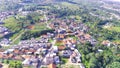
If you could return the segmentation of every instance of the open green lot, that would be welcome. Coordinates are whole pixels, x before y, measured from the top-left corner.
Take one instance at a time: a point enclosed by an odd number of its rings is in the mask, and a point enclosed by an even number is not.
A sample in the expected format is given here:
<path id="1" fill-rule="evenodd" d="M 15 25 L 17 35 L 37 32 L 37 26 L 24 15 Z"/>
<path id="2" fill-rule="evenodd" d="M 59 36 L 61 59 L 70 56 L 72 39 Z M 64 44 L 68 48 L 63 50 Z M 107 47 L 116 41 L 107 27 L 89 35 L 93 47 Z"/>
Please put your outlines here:
<path id="1" fill-rule="evenodd" d="M 106 29 L 113 31 L 120 32 L 120 27 L 115 27 L 113 26 Z"/>
<path id="2" fill-rule="evenodd" d="M 15 20 L 15 17 L 11 16 L 13 17 L 10 17 L 4 20 L 5 24 L 3 25 L 5 26 L 10 29 L 10 30 L 14 32 L 15 31 L 19 30 L 20 29 L 19 26 L 20 23 L 19 22 L 16 18 Z"/>

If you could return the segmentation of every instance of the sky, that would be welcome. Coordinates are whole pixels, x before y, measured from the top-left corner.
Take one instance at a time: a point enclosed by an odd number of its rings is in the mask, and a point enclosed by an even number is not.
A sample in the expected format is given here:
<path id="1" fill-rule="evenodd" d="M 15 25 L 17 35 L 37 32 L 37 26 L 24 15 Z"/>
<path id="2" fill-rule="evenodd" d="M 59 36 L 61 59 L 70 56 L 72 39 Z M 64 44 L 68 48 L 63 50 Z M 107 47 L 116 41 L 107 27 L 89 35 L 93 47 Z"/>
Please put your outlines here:
<path id="1" fill-rule="evenodd" d="M 113 1 L 120 2 L 120 0 L 106 0 L 109 1 Z"/>
<path id="2" fill-rule="evenodd" d="M 113 0 L 114 1 L 119 1 L 120 3 L 120 0 Z M 112 0 L 111 0 L 111 1 L 112 1 Z"/>

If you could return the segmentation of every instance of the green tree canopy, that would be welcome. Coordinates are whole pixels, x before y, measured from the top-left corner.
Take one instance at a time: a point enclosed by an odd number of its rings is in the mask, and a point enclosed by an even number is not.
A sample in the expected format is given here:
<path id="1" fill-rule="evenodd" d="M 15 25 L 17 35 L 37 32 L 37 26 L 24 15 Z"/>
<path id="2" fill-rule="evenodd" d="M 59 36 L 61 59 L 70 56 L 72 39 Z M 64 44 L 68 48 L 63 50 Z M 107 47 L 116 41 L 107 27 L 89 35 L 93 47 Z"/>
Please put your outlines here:
<path id="1" fill-rule="evenodd" d="M 120 62 L 114 62 L 106 66 L 106 68 L 120 68 Z"/>

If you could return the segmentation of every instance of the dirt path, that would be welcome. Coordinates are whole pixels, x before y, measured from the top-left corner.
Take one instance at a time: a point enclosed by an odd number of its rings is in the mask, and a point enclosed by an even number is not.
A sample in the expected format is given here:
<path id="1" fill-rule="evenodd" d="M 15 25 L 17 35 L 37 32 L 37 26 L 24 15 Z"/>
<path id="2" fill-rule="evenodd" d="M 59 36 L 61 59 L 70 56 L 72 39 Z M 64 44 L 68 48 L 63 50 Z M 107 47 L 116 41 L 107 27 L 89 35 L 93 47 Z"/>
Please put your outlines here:
<path id="1" fill-rule="evenodd" d="M 13 40 L 12 41 L 13 44 L 17 39 L 21 37 L 21 35 L 26 31 L 24 30 Z"/>

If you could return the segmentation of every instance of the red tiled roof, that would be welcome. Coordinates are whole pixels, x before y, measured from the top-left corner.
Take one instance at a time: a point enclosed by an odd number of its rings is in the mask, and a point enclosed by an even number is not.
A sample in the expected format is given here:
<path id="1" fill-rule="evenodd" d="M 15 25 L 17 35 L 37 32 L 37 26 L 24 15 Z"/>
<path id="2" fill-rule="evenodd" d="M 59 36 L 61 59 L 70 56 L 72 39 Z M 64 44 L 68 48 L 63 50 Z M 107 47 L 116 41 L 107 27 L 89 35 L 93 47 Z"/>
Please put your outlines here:
<path id="1" fill-rule="evenodd" d="M 53 64 L 49 64 L 48 67 L 49 68 L 56 68 L 56 65 L 52 63 Z"/>
<path id="2" fill-rule="evenodd" d="M 3 54 L 0 53 L 0 58 L 3 58 Z"/>
<path id="3" fill-rule="evenodd" d="M 30 29 L 34 29 L 34 25 L 31 25 L 26 28 Z"/>
<path id="4" fill-rule="evenodd" d="M 19 52 L 20 51 L 16 49 L 15 48 L 14 53 L 18 54 Z"/>
<path id="5" fill-rule="evenodd" d="M 22 57 L 25 59 L 28 59 L 32 56 L 28 55 L 23 55 Z"/>
<path id="6" fill-rule="evenodd" d="M 22 60 L 22 57 L 20 56 L 15 56 L 14 59 L 17 60 Z"/>
<path id="7" fill-rule="evenodd" d="M 105 40 L 101 43 L 104 45 L 106 45 L 111 42 L 109 40 Z"/>
<path id="8" fill-rule="evenodd" d="M 64 50 L 66 47 L 62 45 L 63 46 L 58 46 L 59 51 L 60 50 Z"/>
<path id="9" fill-rule="evenodd" d="M 59 34 L 58 33 L 57 38 L 65 38 L 65 35 L 61 34 Z"/>
<path id="10" fill-rule="evenodd" d="M 86 39 L 90 39 L 92 37 L 88 34 L 86 34 L 84 36 Z"/>
<path id="11" fill-rule="evenodd" d="M 11 58 L 15 55 L 12 54 L 9 54 L 8 57 Z"/>

